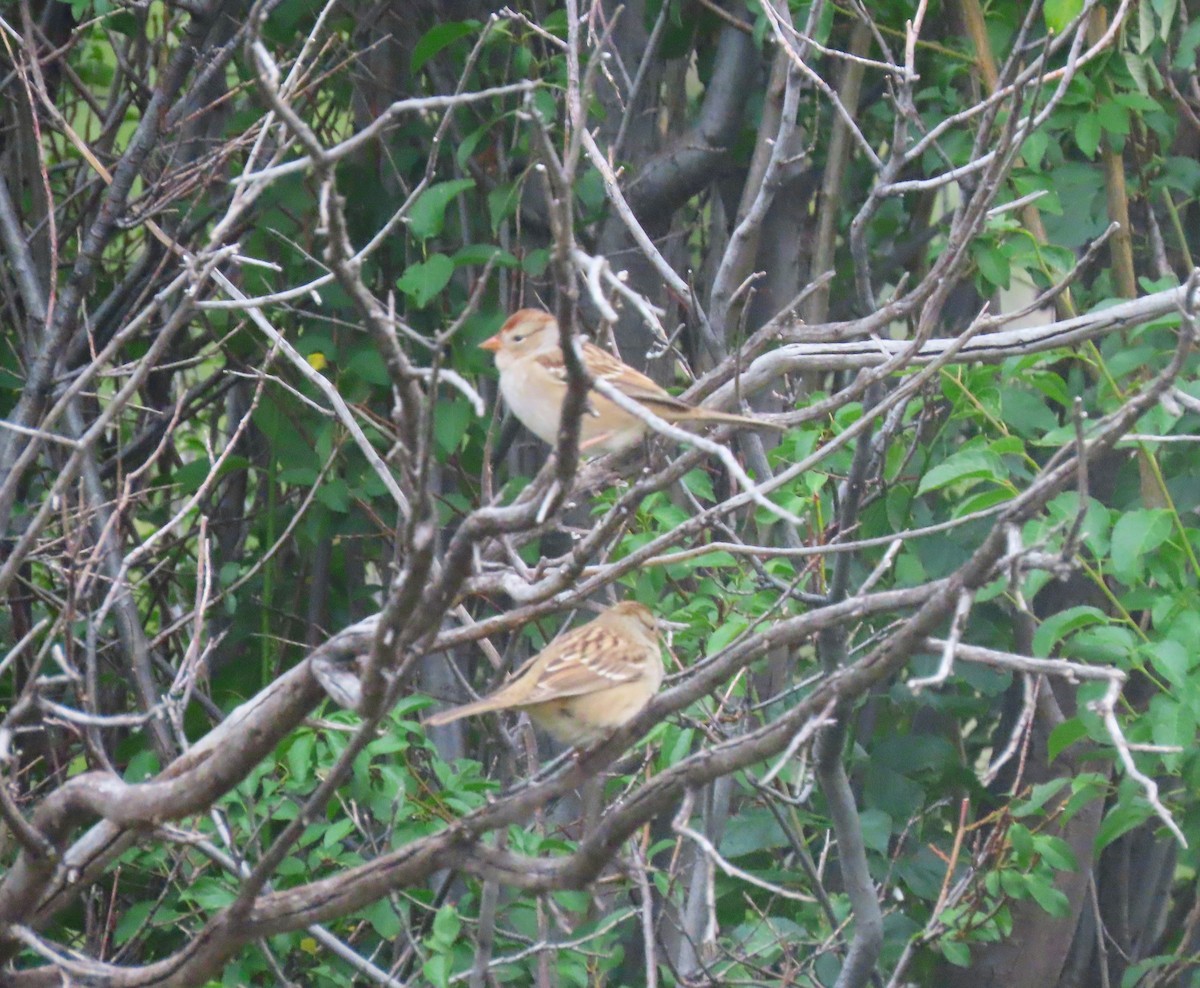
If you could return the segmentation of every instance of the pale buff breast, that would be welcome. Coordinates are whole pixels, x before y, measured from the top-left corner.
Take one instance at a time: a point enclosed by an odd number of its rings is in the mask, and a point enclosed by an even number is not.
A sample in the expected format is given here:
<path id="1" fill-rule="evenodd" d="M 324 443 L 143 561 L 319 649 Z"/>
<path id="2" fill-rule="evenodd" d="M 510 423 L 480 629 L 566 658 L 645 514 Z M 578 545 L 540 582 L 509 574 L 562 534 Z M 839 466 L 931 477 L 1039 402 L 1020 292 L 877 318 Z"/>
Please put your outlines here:
<path id="1" fill-rule="evenodd" d="M 657 690 L 661 677 L 661 672 L 657 681 L 647 679 L 624 684 L 583 696 L 563 698 L 532 705 L 525 708 L 534 723 L 561 742 L 574 745 L 585 745 L 597 740 L 633 719 L 646 705 Z"/>
<path id="2" fill-rule="evenodd" d="M 533 361 L 513 360 L 501 352 L 497 357 L 497 366 L 501 370 L 500 388 L 505 401 L 511 411 L 523 425 L 545 442 L 555 444 L 564 389 Z"/>
<path id="3" fill-rule="evenodd" d="M 553 446 L 557 440 L 562 402 L 566 393 L 565 385 L 534 360 L 514 360 L 501 352 L 497 357 L 497 367 L 501 370 L 500 381 L 501 392 L 508 407 L 523 425 L 545 442 Z M 637 444 L 646 431 L 644 423 L 619 409 L 604 397 L 593 391 L 589 395 L 589 408 L 581 419 L 580 441 L 584 454 L 592 456 L 625 450 Z"/>

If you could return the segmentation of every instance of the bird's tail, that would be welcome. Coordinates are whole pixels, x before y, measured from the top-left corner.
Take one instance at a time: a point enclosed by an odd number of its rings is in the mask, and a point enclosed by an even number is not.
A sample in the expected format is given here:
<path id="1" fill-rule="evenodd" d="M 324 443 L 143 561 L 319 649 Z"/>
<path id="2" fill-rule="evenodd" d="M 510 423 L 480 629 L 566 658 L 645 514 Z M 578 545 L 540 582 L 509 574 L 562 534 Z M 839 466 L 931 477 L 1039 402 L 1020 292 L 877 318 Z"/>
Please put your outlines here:
<path id="1" fill-rule="evenodd" d="M 779 431 L 786 431 L 788 427 L 775 422 L 769 421 L 759 418 L 724 412 L 706 408 L 698 407 L 694 418 L 703 421 L 739 425 L 752 428 L 764 428 Z"/>
<path id="2" fill-rule="evenodd" d="M 453 722 L 465 717 L 486 712 L 497 709 L 497 705 L 487 698 L 437 712 L 425 719 L 424 723 L 429 726 L 437 726 Z"/>

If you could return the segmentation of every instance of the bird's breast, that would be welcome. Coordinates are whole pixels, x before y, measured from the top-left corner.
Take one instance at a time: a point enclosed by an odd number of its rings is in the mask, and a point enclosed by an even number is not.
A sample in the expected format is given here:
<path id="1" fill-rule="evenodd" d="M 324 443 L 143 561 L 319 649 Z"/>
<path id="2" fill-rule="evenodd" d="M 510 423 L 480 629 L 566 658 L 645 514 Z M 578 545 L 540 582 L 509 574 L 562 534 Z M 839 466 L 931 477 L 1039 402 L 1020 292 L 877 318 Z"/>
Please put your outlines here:
<path id="1" fill-rule="evenodd" d="M 561 405 L 565 390 L 553 377 L 533 361 L 519 361 L 514 363 L 501 374 L 500 383 L 501 392 L 509 408 L 522 424 L 541 439 L 552 445 L 556 440 L 561 412 Z"/>

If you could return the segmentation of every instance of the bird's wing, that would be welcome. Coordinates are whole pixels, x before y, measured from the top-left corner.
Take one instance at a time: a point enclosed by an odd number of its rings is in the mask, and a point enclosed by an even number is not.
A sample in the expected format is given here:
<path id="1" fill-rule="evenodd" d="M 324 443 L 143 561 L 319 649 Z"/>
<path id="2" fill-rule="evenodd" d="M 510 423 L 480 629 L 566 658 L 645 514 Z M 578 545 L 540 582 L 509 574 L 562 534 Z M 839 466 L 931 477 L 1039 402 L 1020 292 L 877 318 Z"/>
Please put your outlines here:
<path id="1" fill-rule="evenodd" d="M 629 397 L 637 401 L 659 416 L 669 421 L 688 416 L 694 411 L 693 406 L 673 396 L 652 379 L 625 364 L 609 353 L 591 344 L 585 344 L 589 364 L 596 376 L 604 379 Z"/>
<path id="2" fill-rule="evenodd" d="M 659 404 L 672 409 L 690 409 L 690 405 L 675 398 L 649 377 L 630 367 L 608 352 L 589 342 L 584 342 L 582 346 L 587 366 L 594 377 L 605 380 L 635 400 L 648 404 Z M 566 384 L 567 376 L 560 349 L 556 347 L 551 351 L 544 352 L 536 357 L 537 364 L 558 383 Z"/>
<path id="3" fill-rule="evenodd" d="M 590 693 L 637 680 L 644 674 L 646 659 L 645 647 L 604 627 L 591 624 L 570 632 L 551 644 L 533 660 L 541 667 L 536 684 L 523 700 L 525 704 Z"/>
<path id="4" fill-rule="evenodd" d="M 656 382 L 601 348 L 589 343 L 584 343 L 584 352 L 589 368 L 596 377 L 603 379 L 634 399 L 643 402 L 677 401 Z"/>

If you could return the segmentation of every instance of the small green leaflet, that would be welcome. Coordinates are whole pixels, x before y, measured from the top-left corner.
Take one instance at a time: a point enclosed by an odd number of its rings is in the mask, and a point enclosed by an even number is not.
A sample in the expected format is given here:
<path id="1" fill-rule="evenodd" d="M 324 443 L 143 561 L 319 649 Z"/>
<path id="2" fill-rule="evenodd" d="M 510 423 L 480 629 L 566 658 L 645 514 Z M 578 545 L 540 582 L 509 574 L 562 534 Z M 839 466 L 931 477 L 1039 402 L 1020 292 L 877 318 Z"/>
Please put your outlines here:
<path id="1" fill-rule="evenodd" d="M 475 182 L 471 179 L 459 179 L 432 185 L 421 194 L 413 205 L 408 216 L 409 229 L 419 239 L 426 239 L 439 234 L 443 228 L 446 208 L 461 192 L 474 188 Z"/>
<path id="2" fill-rule="evenodd" d="M 442 254 L 433 254 L 424 262 L 410 265 L 396 283 L 398 288 L 413 300 L 414 304 L 419 308 L 423 308 L 445 288 L 454 272 L 454 262 L 448 257 Z"/>

